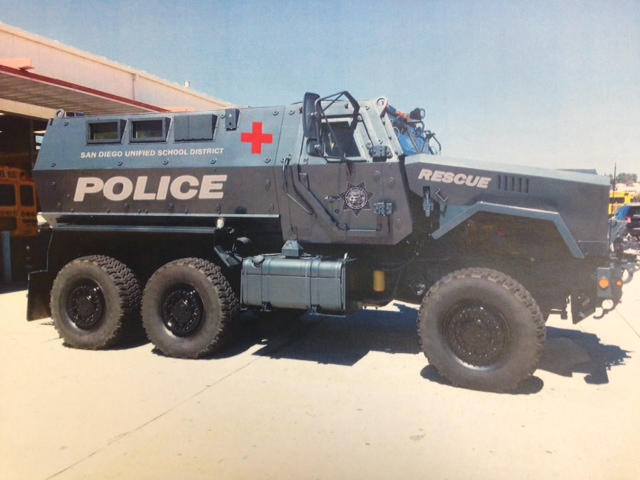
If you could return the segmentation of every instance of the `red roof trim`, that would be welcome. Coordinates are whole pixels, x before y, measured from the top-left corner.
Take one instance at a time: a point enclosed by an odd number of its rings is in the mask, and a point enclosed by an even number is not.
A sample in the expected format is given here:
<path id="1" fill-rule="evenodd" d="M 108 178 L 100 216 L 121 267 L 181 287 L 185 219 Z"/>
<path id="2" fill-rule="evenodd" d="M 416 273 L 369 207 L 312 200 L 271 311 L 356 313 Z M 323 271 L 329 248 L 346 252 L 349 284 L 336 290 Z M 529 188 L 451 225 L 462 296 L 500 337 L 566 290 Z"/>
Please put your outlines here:
<path id="1" fill-rule="evenodd" d="M 2 73 L 36 82 L 54 86 L 66 89 L 80 92 L 97 97 L 107 99 L 112 101 L 145 109 L 154 112 L 167 112 L 167 109 L 130 99 L 98 90 L 58 79 L 37 74 L 0 65 L 0 73 Z"/>

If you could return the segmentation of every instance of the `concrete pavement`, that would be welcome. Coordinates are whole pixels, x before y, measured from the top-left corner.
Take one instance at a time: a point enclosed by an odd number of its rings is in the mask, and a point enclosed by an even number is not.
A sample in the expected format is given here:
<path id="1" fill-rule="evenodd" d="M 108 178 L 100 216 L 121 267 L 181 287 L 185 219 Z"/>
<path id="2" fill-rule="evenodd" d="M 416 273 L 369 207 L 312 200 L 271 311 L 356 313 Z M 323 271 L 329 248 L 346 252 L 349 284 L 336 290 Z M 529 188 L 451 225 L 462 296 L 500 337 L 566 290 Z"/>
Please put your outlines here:
<path id="1" fill-rule="evenodd" d="M 353 479 L 542 479 L 561 478 L 637 480 L 640 476 L 640 382 L 640 279 L 636 279 L 627 285 L 621 306 L 601 320 L 588 319 L 577 325 L 551 317 L 543 360 L 534 376 L 512 394 L 485 393 L 453 388 L 440 379 L 419 350 L 415 329 L 416 308 L 402 304 L 361 312 L 348 319 L 328 318 L 272 323 L 244 318 L 235 343 L 212 359 L 192 361 L 164 358 L 148 343 L 107 351 L 83 351 L 64 347 L 49 319 L 33 322 L 25 321 L 26 291 L 0 294 L 0 479 Z"/>

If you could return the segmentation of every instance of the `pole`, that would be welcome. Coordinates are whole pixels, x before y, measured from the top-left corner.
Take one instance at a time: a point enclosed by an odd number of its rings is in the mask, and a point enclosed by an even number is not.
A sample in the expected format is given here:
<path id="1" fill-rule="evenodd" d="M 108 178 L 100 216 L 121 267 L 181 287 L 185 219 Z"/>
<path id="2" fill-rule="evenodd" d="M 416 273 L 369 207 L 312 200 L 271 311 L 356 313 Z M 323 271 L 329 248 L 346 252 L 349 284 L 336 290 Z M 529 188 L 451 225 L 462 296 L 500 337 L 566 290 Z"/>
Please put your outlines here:
<path id="1" fill-rule="evenodd" d="M 6 232 L 2 232 L 1 242 L 2 246 L 3 272 L 3 283 L 8 284 L 12 281 L 12 277 L 11 273 L 12 269 L 11 262 L 11 251 L 10 232 L 4 231 Z"/>

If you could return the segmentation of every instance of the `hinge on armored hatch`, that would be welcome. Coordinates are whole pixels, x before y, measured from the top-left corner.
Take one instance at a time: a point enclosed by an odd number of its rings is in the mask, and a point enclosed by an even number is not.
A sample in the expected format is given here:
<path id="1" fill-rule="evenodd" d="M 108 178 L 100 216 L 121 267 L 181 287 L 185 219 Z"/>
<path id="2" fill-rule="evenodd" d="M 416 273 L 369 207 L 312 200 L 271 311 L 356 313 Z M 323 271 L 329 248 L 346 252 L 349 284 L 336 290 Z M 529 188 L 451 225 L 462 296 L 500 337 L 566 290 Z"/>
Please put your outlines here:
<path id="1" fill-rule="evenodd" d="M 391 150 L 388 146 L 384 145 L 377 145 L 369 147 L 369 152 L 374 162 L 386 161 L 388 159 L 392 158 L 393 155 Z"/>
<path id="2" fill-rule="evenodd" d="M 225 109 L 225 114 L 226 122 L 225 120 L 226 130 L 228 131 L 237 129 L 239 117 L 239 113 L 240 113 L 239 109 Z"/>
<path id="3" fill-rule="evenodd" d="M 378 202 L 374 204 L 373 209 L 374 215 L 379 216 L 390 216 L 393 212 L 393 203 L 389 202 Z"/>

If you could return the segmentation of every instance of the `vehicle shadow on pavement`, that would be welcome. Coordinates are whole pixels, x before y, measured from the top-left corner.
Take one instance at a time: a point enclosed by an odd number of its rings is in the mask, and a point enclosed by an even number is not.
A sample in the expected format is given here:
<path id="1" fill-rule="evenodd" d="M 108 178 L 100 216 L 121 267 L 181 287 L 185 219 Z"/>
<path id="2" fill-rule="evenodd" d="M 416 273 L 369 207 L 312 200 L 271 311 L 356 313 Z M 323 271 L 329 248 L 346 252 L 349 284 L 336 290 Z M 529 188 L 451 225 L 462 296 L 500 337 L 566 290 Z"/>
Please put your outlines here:
<path id="1" fill-rule="evenodd" d="M 575 374 L 584 374 L 585 383 L 597 385 L 609 383 L 608 372 L 612 367 L 624 365 L 625 359 L 630 358 L 629 351 L 623 350 L 619 346 L 602 344 L 598 335 L 577 330 L 552 327 L 547 327 L 547 342 L 538 368 L 562 376 L 571 377 Z"/>
<path id="2" fill-rule="evenodd" d="M 501 393 L 513 395 L 528 395 L 540 392 L 544 386 L 544 382 L 537 376 L 534 375 L 521 382 L 515 390 L 504 392 L 498 392 L 488 391 L 487 393 L 495 394 L 496 393 Z M 420 373 L 422 377 L 429 381 L 443 385 L 451 386 L 451 383 L 445 378 L 440 375 L 436 368 L 431 365 L 427 365 Z"/>
<path id="3" fill-rule="evenodd" d="M 346 317 L 316 316 L 305 315 L 297 319 L 287 319 L 274 315 L 274 319 L 259 319 L 242 327 L 236 336 L 235 345 L 231 345 L 220 355 L 231 354 L 238 349 L 245 350 L 256 344 L 264 345 L 254 355 L 310 361 L 322 364 L 332 364 L 352 366 L 373 350 L 388 353 L 418 354 L 420 350 L 416 334 L 416 309 L 402 305 L 396 305 L 400 311 L 365 310 Z"/>
<path id="4" fill-rule="evenodd" d="M 0 294 L 11 293 L 18 291 L 25 290 L 27 289 L 27 284 L 24 282 L 5 283 L 0 279 Z"/>
<path id="5" fill-rule="evenodd" d="M 283 358 L 316 362 L 320 364 L 334 364 L 346 366 L 353 366 L 370 352 L 375 351 L 393 354 L 421 354 L 416 332 L 417 309 L 400 304 L 395 304 L 400 311 L 365 310 L 345 318 L 324 316 L 316 317 L 306 315 L 298 319 L 281 317 L 251 321 L 242 327 L 239 337 L 226 349 L 216 356 L 231 356 L 258 344 L 264 346 L 253 354 L 278 359 Z M 547 342 L 537 369 L 566 377 L 583 374 L 586 383 L 597 385 L 609 383 L 608 372 L 612 367 L 624 365 L 626 359 L 630 358 L 630 353 L 615 345 L 603 344 L 597 335 L 577 330 L 547 326 Z M 526 395 L 541 392 L 545 383 L 534 375 L 509 394 Z M 440 376 L 434 367 L 427 365 L 421 372 L 422 377 L 434 383 L 449 384 L 447 380 Z"/>

